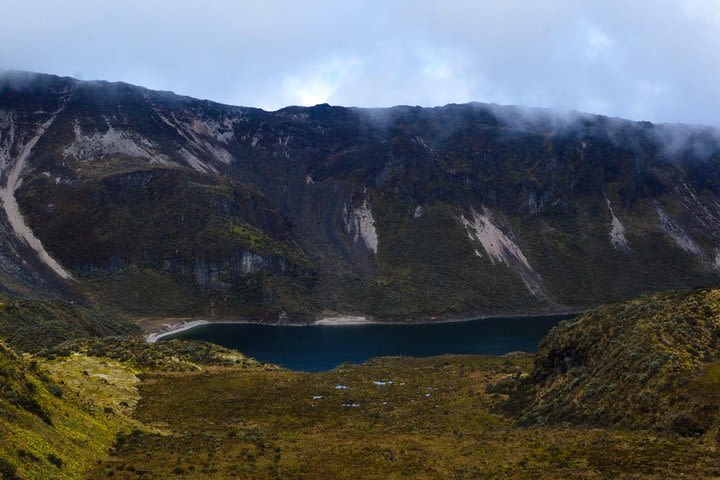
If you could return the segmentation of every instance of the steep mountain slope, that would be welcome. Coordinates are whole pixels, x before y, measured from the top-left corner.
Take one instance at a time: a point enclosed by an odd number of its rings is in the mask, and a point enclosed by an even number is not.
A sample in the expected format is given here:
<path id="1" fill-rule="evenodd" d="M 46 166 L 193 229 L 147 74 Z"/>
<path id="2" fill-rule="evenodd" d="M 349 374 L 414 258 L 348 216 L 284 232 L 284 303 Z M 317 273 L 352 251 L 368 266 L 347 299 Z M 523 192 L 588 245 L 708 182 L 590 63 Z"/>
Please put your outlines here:
<path id="1" fill-rule="evenodd" d="M 553 310 L 597 304 L 664 289 L 719 282 L 720 227 L 720 135 L 708 128 L 638 123 L 583 114 L 563 115 L 548 111 L 479 104 L 371 109 L 332 107 L 289 107 L 275 112 L 228 106 L 119 83 L 85 82 L 51 76 L 11 73 L 0 80 L 0 133 L 3 221 L 11 225 L 1 235 L 0 272 L 4 288 L 14 292 L 61 296 L 76 295 L 137 314 L 247 315 L 273 321 L 310 319 L 326 310 L 361 312 L 383 318 L 420 318 L 477 313 Z"/>
<path id="2" fill-rule="evenodd" d="M 58 79 L 53 77 L 19 73 L 2 77 L 2 108 L 0 116 L 0 199 L 3 209 L 0 221 L 4 234 L 0 236 L 0 290 L 29 295 L 40 293 L 45 295 L 64 296 L 72 295 L 72 290 L 62 281 L 70 278 L 64 269 L 46 252 L 41 243 L 26 224 L 17 204 L 15 193 L 21 182 L 28 158 L 32 155 L 36 144 L 55 119 L 67 100 L 75 82 L 69 79 Z M 32 85 L 29 91 L 24 87 Z M 19 91 L 14 86 L 21 87 Z"/>

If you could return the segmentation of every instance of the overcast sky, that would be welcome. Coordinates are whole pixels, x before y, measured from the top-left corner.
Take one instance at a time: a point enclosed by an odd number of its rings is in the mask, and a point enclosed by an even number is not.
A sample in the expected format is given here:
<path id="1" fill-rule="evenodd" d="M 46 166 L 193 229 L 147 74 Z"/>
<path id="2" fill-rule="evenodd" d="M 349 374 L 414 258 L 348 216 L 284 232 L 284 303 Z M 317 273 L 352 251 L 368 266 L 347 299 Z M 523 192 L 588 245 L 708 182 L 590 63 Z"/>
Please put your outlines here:
<path id="1" fill-rule="evenodd" d="M 231 104 L 276 109 L 286 105 L 309 105 L 325 102 L 340 105 L 367 106 L 415 105 L 432 106 L 456 102 L 476 101 L 571 109 L 641 120 L 720 124 L 720 0 L 571 0 L 437 1 L 415 0 L 197 1 L 0 0 L 0 68 L 27 70 L 93 79 L 117 80 Z"/>

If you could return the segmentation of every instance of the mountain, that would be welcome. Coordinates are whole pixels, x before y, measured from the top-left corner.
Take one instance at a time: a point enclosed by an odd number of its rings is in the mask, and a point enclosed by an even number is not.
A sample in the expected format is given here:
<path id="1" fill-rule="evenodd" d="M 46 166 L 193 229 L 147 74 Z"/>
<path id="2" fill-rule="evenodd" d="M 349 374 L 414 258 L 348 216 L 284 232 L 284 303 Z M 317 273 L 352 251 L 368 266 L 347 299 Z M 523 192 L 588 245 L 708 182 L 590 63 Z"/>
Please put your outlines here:
<path id="1" fill-rule="evenodd" d="M 381 318 L 430 318 L 490 313 L 541 312 L 577 309 L 671 288 L 718 284 L 720 277 L 720 134 L 713 128 L 681 125 L 658 125 L 585 114 L 473 103 L 432 108 L 400 106 L 386 109 L 343 108 L 334 106 L 288 107 L 274 112 L 225 105 L 129 85 L 8 71 L 0 78 L 0 284 L 7 294 L 62 299 L 101 305 L 135 315 L 247 316 L 272 321 L 307 321 L 329 312 L 353 312 Z"/>

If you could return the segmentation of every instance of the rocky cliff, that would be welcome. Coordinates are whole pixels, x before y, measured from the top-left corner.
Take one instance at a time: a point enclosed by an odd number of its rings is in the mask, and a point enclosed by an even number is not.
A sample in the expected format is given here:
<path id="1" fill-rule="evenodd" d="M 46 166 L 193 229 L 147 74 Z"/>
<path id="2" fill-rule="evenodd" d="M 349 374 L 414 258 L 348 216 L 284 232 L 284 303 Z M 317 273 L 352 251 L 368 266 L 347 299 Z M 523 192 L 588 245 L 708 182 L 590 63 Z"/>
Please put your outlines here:
<path id="1" fill-rule="evenodd" d="M 310 319 L 326 310 L 360 312 L 382 318 L 425 318 L 479 313 L 520 312 L 579 308 L 670 288 L 718 283 L 720 242 L 720 136 L 711 128 L 636 122 L 591 115 L 482 104 L 364 109 L 328 106 L 290 107 L 274 112 L 224 105 L 118 83 L 88 82 L 37 74 L 5 73 L 0 81 L 0 181 L 3 209 L 0 213 L 0 286 L 10 293 L 96 302 L 139 314 L 247 315 L 267 319 Z"/>

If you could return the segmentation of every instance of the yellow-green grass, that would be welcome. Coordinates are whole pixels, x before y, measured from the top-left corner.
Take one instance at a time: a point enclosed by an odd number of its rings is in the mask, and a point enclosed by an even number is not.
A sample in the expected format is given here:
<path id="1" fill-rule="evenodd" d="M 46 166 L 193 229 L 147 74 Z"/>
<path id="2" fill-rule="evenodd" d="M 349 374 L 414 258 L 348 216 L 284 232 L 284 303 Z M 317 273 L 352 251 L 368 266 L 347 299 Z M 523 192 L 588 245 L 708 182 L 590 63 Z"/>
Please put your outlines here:
<path id="1" fill-rule="evenodd" d="M 120 438 L 112 456 L 89 472 L 87 478 L 204 478 L 291 479 L 320 478 L 344 479 L 549 478 L 678 478 L 705 478 L 720 475 L 715 443 L 700 439 L 686 439 L 647 432 L 556 426 L 521 428 L 496 408 L 505 399 L 490 386 L 530 371 L 532 359 L 528 356 L 514 355 L 505 357 L 443 356 L 424 359 L 380 358 L 361 366 L 343 366 L 333 371 L 313 374 L 285 371 L 251 371 L 230 367 L 213 367 L 197 372 L 149 373 L 140 385 L 141 398 L 135 412 L 136 419 L 165 433 L 137 432 Z M 394 383 L 377 386 L 376 381 Z"/>
<path id="2" fill-rule="evenodd" d="M 138 387 L 142 373 L 159 370 L 199 370 L 208 364 L 232 365 L 238 369 L 278 369 L 254 361 L 238 353 L 205 343 L 172 341 L 159 344 L 150 344 L 138 339 L 105 338 L 71 341 L 56 349 L 45 358 L 27 354 L 20 356 L 0 341 L 0 479 L 66 479 L 83 478 L 88 468 L 105 458 L 117 438 L 134 431 L 160 435 L 160 431 L 133 418 L 133 413 L 140 397 Z"/>
<path id="3" fill-rule="evenodd" d="M 18 359 L 21 373 L 15 380 L 28 386 L 37 407 L 32 411 L 10 401 L 10 397 L 0 398 L 0 457 L 3 461 L 4 475 L 11 479 L 13 474 L 22 479 L 68 479 L 81 478 L 90 466 L 104 456 L 119 432 L 133 428 L 139 424 L 129 417 L 138 397 L 137 387 L 138 377 L 126 367 L 115 362 L 80 355 L 44 365 L 30 358 Z M 3 373 L 8 372 L 8 365 L 4 365 Z"/>
<path id="4" fill-rule="evenodd" d="M 55 360 L 47 363 L 46 367 L 54 380 L 64 385 L 81 399 L 86 409 L 116 414 L 129 421 L 139 398 L 137 386 L 139 382 L 138 376 L 140 372 L 126 363 L 121 363 L 113 360 L 94 357 L 78 354 L 74 354 L 68 357 Z"/>

